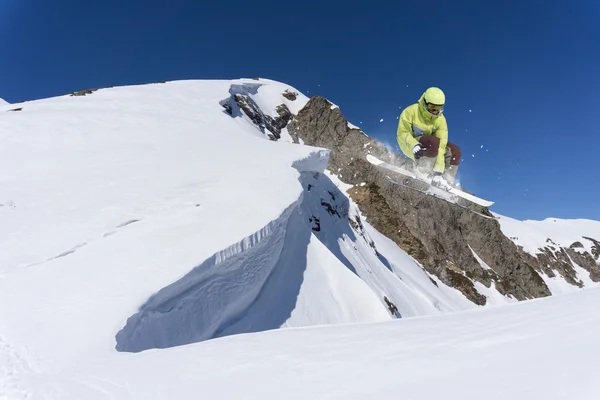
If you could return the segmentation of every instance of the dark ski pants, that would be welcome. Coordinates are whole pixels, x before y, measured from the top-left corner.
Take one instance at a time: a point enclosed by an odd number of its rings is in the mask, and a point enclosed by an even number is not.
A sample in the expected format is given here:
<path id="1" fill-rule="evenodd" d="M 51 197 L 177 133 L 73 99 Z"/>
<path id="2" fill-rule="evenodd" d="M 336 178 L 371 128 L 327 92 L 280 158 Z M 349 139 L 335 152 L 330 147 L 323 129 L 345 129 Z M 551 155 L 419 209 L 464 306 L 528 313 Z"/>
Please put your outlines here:
<path id="1" fill-rule="evenodd" d="M 424 156 L 436 158 L 439 150 L 440 139 L 432 135 L 422 135 L 419 139 L 419 141 L 424 148 Z M 460 162 L 461 158 L 461 152 L 460 147 L 452 143 L 448 142 L 446 147 L 445 160 L 446 168 L 450 165 L 458 166 Z"/>

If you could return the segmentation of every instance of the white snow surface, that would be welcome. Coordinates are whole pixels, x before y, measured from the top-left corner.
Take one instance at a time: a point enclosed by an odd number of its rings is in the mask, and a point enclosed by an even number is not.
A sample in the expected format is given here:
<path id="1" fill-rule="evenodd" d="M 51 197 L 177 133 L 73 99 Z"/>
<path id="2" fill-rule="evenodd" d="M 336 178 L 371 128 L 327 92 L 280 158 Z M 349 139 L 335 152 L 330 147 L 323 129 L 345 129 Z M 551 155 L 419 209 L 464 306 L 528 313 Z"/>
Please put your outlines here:
<path id="1" fill-rule="evenodd" d="M 1 97 L 0 99 L 0 106 L 9 105 L 9 103 L 3 99 Z"/>
<path id="2" fill-rule="evenodd" d="M 477 307 L 456 290 L 427 274 L 416 261 L 367 223 L 344 193 L 349 188 L 327 170 L 328 150 L 268 139 L 245 115 L 230 117 L 219 103 L 235 93 L 247 94 L 265 114 L 276 116 L 275 106 L 284 103 L 296 114 L 309 99 L 301 93 L 294 102 L 281 96 L 285 89 L 300 93 L 291 86 L 268 80 L 241 79 L 232 81 L 183 81 L 100 90 L 84 97 L 66 96 L 22 103 L 23 112 L 0 114 L 0 380 L 0 399 L 193 399 L 201 395 L 211 398 L 389 398 L 398 397 L 427 399 L 448 398 L 592 398 L 591 375 L 598 368 L 600 321 L 595 309 L 600 293 L 596 290 L 505 307 Z M 493 288 L 481 287 L 491 305 L 510 303 Z M 388 309 L 386 298 L 399 309 L 394 316 Z M 348 220 L 361 221 L 362 229 L 352 228 Z M 512 384 L 497 386 L 498 375 Z"/>
<path id="3" fill-rule="evenodd" d="M 505 235 L 524 250 L 534 256 L 544 248 L 548 248 L 555 252 L 560 251 L 561 247 L 567 248 L 577 242 L 583 246 L 572 248 L 578 252 L 587 252 L 592 255 L 594 243 L 589 238 L 600 240 L 600 222 L 591 220 L 579 219 L 568 220 L 553 218 L 548 218 L 542 221 L 528 220 L 522 221 L 496 214 L 499 218 L 501 229 Z M 559 272 L 553 278 L 541 272 L 541 276 L 553 295 L 567 293 L 580 290 L 579 288 L 565 281 Z M 600 282 L 595 282 L 590 279 L 590 273 L 571 259 L 572 264 L 578 278 L 583 284 L 585 288 L 600 286 Z M 600 264 L 600 257 L 596 257 L 596 262 Z"/>
<path id="4" fill-rule="evenodd" d="M 542 221 L 528 220 L 521 221 L 504 216 L 498 215 L 502 232 L 516 244 L 523 247 L 523 249 L 533 255 L 535 255 L 539 249 L 546 247 L 570 247 L 574 242 L 579 242 L 583 245 L 583 249 L 591 254 L 593 243 L 587 237 L 600 240 L 600 221 L 581 219 L 571 219 L 571 220 L 552 218 L 548 218 Z"/>
<path id="5" fill-rule="evenodd" d="M 600 349 L 597 344 L 600 327 L 600 315 L 597 311 L 600 290 L 593 289 L 572 294 L 488 309 L 378 323 L 282 330 L 233 336 L 171 349 L 138 353 L 111 353 L 95 359 L 81 356 L 68 365 L 59 367 L 47 363 L 30 349 L 0 339 L 1 356 L 12 371 L 8 387 L 19 385 L 19 392 L 14 391 L 9 398 L 54 399 L 193 399 L 199 397 L 230 399 L 380 399 L 401 398 L 431 400 L 443 399 L 489 400 L 520 399 L 564 399 L 595 400 L 599 396 L 594 377 L 600 365 Z"/>

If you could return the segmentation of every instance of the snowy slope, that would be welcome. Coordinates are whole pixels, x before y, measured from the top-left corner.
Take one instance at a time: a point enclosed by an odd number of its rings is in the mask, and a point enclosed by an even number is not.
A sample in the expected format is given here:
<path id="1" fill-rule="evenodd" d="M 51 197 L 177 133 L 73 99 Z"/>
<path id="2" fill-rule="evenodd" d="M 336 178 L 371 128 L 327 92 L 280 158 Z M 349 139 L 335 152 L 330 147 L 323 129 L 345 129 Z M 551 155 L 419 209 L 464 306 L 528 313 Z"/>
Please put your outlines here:
<path id="1" fill-rule="evenodd" d="M 579 219 L 568 220 L 552 218 L 548 218 L 542 221 L 527 220 L 523 221 L 516 220 L 505 216 L 499 216 L 499 219 L 503 233 L 526 251 L 533 255 L 541 248 L 549 245 L 548 238 L 558 246 L 563 247 L 568 247 L 576 242 L 580 242 L 583 246 L 584 250 L 591 253 L 593 244 L 586 236 L 600 241 L 600 222 L 591 220 Z"/>
<path id="2" fill-rule="evenodd" d="M 100 90 L 82 97 L 66 96 L 12 105 L 23 109 L 18 113 L 0 113 L 0 328 L 0 396 L 5 393 L 11 398 L 67 398 L 82 389 L 81 398 L 94 398 L 91 387 L 110 393 L 116 389 L 107 381 L 79 383 L 79 367 L 97 365 L 117 370 L 120 360 L 131 359 L 116 351 L 133 352 L 156 348 L 169 348 L 227 335 L 286 327 L 379 321 L 475 308 L 460 292 L 427 275 L 418 263 L 366 223 L 353 229 L 347 220 L 360 220 L 360 213 L 343 193 L 343 185 L 325 171 L 329 151 L 268 139 L 244 115 L 232 119 L 219 104 L 234 93 L 246 93 L 266 114 L 282 103 L 295 113 L 309 100 L 299 93 L 295 102 L 282 97 L 282 91 L 295 89 L 273 81 L 238 80 L 234 81 L 188 81 Z M 125 384 L 137 374 L 123 374 Z"/>
<path id="3" fill-rule="evenodd" d="M 503 359 L 492 372 L 505 374 L 507 346 L 526 346 L 537 351 L 565 336 L 571 337 L 570 324 L 579 324 L 598 292 L 564 300 L 483 313 L 392 321 L 398 317 L 417 317 L 478 308 L 460 293 L 429 274 L 411 257 L 365 222 L 355 204 L 345 195 L 347 187 L 327 171 L 328 151 L 282 141 L 270 142 L 246 115 L 229 116 L 219 103 L 235 94 L 245 94 L 266 114 L 276 118 L 275 108 L 282 103 L 296 114 L 309 99 L 290 86 L 267 80 L 244 79 L 232 81 L 187 81 L 100 90 L 79 98 L 68 96 L 16 104 L 23 111 L 0 114 L 0 360 L 0 399 L 113 399 L 194 398 L 198 393 L 223 398 L 310 398 L 329 398 L 370 395 L 389 398 L 400 389 L 410 394 L 437 390 L 421 384 L 422 377 L 457 380 L 449 389 L 459 391 L 460 377 L 478 373 L 483 365 L 478 349 L 488 349 L 491 358 Z M 492 305 L 512 302 L 491 288 L 479 287 Z M 552 307 L 563 327 L 555 329 L 546 316 Z M 287 328 L 277 332 L 221 338 L 232 334 Z M 527 368 L 527 352 L 516 353 L 514 362 Z M 584 303 L 573 316 L 563 312 L 575 301 Z M 462 362 L 452 374 L 441 376 L 459 356 Z M 285 89 L 297 93 L 296 101 L 281 96 Z M 349 324 L 335 328 L 310 329 L 306 326 Z M 581 322 L 594 333 L 595 318 Z M 547 336 L 538 344 L 529 343 L 542 333 Z M 584 334 L 576 346 L 589 345 Z"/>
<path id="4" fill-rule="evenodd" d="M 600 395 L 594 378 L 600 365 L 600 349 L 596 343 L 600 332 L 600 315 L 597 311 L 600 291 L 594 289 L 563 296 L 558 296 L 506 306 L 430 317 L 406 319 L 382 323 L 281 330 L 234 336 L 171 349 L 138 353 L 110 353 L 97 358 L 80 357 L 74 362 L 60 367 L 46 363 L 28 348 L 14 345 L 0 338 L 0 359 L 11 376 L 0 385 L 11 398 L 78 400 L 83 399 L 194 399 L 199 398 L 242 399 L 380 399 L 400 398 L 425 400 L 454 399 L 476 400 L 533 399 L 561 400 L 565 399 L 594 400 Z"/>
<path id="5" fill-rule="evenodd" d="M 590 238 L 600 242 L 600 222 L 591 220 L 578 219 L 570 220 L 548 218 L 542 221 L 527 220 L 523 221 L 516 220 L 505 216 L 498 215 L 502 232 L 524 250 L 534 256 L 544 249 L 549 249 L 553 252 L 560 252 L 562 248 L 571 248 L 575 251 L 581 253 L 586 252 L 593 256 L 594 242 Z M 541 272 L 541 275 L 552 294 L 561 294 L 580 290 L 577 286 L 572 285 L 565 281 L 561 275 L 551 277 Z M 571 259 L 570 262 L 578 278 L 586 288 L 600 286 L 600 282 L 591 281 L 590 273 Z M 600 259 L 596 254 L 595 261 L 600 264 Z M 575 243 L 579 244 L 571 247 Z"/>
<path id="6" fill-rule="evenodd" d="M 8 105 L 9 103 L 4 100 L 5 99 L 0 98 L 0 106 Z"/>

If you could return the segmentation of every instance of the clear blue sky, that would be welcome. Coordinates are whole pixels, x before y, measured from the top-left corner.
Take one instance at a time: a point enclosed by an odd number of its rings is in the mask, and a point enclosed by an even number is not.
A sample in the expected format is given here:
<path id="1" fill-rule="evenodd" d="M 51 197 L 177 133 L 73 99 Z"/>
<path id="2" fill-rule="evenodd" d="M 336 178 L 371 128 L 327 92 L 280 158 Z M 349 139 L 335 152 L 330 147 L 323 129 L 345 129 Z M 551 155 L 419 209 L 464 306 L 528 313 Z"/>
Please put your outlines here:
<path id="1" fill-rule="evenodd" d="M 263 77 L 285 82 L 310 95 L 323 95 L 338 105 L 351 122 L 362 127 L 367 134 L 394 145 L 397 119 L 401 107 L 413 104 L 428 86 L 440 86 L 447 94 L 445 113 L 449 123 L 450 139 L 462 147 L 464 157 L 459 175 L 466 189 L 497 202 L 492 210 L 519 219 L 542 219 L 547 217 L 600 219 L 600 117 L 600 4 L 599 0 L 447 1 L 347 1 L 327 0 L 295 2 L 270 1 L 132 0 L 0 0 L 0 97 L 10 102 L 44 98 L 86 88 L 193 78 L 197 79 Z"/>

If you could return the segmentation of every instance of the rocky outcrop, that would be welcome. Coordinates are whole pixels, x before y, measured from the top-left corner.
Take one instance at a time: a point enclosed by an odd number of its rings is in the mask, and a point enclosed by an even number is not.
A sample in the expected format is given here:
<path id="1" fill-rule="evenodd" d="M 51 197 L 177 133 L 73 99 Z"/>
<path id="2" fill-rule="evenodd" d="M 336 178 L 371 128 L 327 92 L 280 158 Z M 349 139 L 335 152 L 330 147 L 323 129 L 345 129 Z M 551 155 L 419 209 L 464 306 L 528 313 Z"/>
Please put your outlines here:
<path id="1" fill-rule="evenodd" d="M 375 228 L 393 240 L 410 255 L 422 264 L 423 268 L 443 282 L 460 290 L 471 300 L 478 304 L 485 304 L 486 298 L 476 290 L 474 282 L 479 282 L 489 288 L 493 282 L 500 292 L 520 300 L 551 295 L 550 291 L 536 270 L 541 268 L 539 263 L 533 256 L 529 257 L 502 233 L 498 221 L 482 218 L 452 205 L 414 191 L 410 191 L 386 181 L 384 173 L 365 160 L 368 153 L 398 165 L 404 161 L 358 129 L 350 128 L 342 112 L 323 97 L 313 97 L 288 126 L 288 130 L 295 141 L 331 149 L 329 169 L 343 181 L 354 186 L 349 193 L 368 220 Z M 489 267 L 483 267 L 473 255 L 473 250 Z"/>
<path id="2" fill-rule="evenodd" d="M 291 101 L 295 101 L 297 99 L 298 93 L 289 91 L 287 88 L 282 94 L 284 97 Z"/>
<path id="3" fill-rule="evenodd" d="M 272 140 L 278 140 L 281 136 L 281 130 L 287 126 L 293 116 L 288 108 L 284 103 L 275 108 L 278 116 L 274 118 L 269 115 L 265 115 L 263 112 L 248 94 L 239 93 L 235 93 L 229 98 L 220 103 L 227 113 L 234 117 L 240 113 L 236 110 L 241 110 L 258 128 L 261 132 L 266 134 Z"/>
<path id="4" fill-rule="evenodd" d="M 293 116 L 287 106 L 282 104 L 276 107 L 276 111 L 279 117 L 274 118 L 268 115 L 265 116 L 265 126 L 278 140 L 281 136 L 281 130 L 286 127 L 291 120 Z"/>
<path id="5" fill-rule="evenodd" d="M 584 286 L 583 282 L 578 278 L 577 272 L 574 268 L 574 263 L 589 272 L 590 279 L 596 282 L 600 282 L 600 267 L 598 251 L 600 242 L 592 238 L 584 237 L 583 239 L 591 241 L 593 244 L 591 253 L 586 251 L 581 242 L 574 242 L 568 247 L 560 247 L 549 238 L 546 240 L 549 245 L 537 250 L 536 259 L 540 264 L 540 269 L 550 277 L 554 277 L 556 272 L 571 284 L 580 287 Z"/>
<path id="6" fill-rule="evenodd" d="M 94 89 L 88 89 L 74 92 L 70 93 L 70 96 L 85 96 L 89 94 L 91 94 L 98 90 L 97 88 L 92 88 Z"/>
<path id="7" fill-rule="evenodd" d="M 583 238 L 592 242 L 593 243 L 592 248 L 592 254 L 595 259 L 596 260 L 600 261 L 600 241 L 594 239 L 589 237 L 583 237 Z"/>
<path id="8" fill-rule="evenodd" d="M 73 96 L 85 96 L 93 93 L 101 89 L 113 88 L 112 87 L 114 86 L 104 86 L 106 87 L 92 88 L 88 89 L 79 91 L 72 92 L 68 95 Z"/>
<path id="9" fill-rule="evenodd" d="M 582 252 L 582 244 L 575 243 L 569 248 L 560 248 L 552 243 L 534 255 L 529 254 L 504 235 L 497 220 L 483 218 L 453 205 L 391 183 L 385 179 L 385 173 L 366 161 L 366 155 L 370 154 L 398 166 L 406 162 L 404 158 L 392 152 L 357 128 L 350 125 L 339 109 L 323 97 L 313 97 L 296 116 L 283 104 L 277 107 L 277 119 L 263 113 L 250 96 L 255 88 L 246 85 L 231 89 L 231 98 L 220 103 L 232 117 L 244 113 L 264 133 L 274 140 L 279 139 L 281 130 L 286 126 L 294 142 L 331 149 L 328 168 L 344 182 L 354 186 L 347 192 L 373 226 L 396 243 L 423 266 L 427 272 L 439 278 L 442 282 L 459 290 L 474 303 L 484 305 L 487 298 L 476 290 L 476 282 L 489 288 L 493 285 L 500 293 L 521 300 L 547 296 L 551 294 L 540 273 L 553 277 L 560 274 L 567 282 L 579 287 L 583 286 L 573 266 L 573 262 L 590 272 L 592 280 L 600 280 L 600 242 L 590 239 L 594 244 L 592 254 Z M 320 220 L 313 219 L 313 231 L 320 232 Z M 487 209 L 474 206 L 478 212 L 491 215 Z M 482 260 L 483 264 L 476 259 L 474 253 Z"/>

